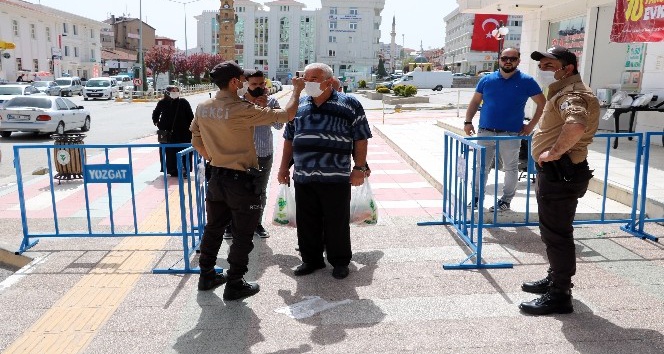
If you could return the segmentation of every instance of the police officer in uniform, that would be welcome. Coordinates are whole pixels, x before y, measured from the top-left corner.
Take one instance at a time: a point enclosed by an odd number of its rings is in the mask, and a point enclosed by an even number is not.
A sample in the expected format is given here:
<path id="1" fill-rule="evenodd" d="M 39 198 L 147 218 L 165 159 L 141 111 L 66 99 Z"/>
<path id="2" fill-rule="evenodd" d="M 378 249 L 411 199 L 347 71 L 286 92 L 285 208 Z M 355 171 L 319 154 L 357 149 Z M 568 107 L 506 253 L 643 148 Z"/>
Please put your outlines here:
<path id="1" fill-rule="evenodd" d="M 591 143 L 598 126 L 600 109 L 598 100 L 589 87 L 583 83 L 577 69 L 577 56 L 564 47 L 554 46 L 544 52 L 535 51 L 531 55 L 532 59 L 538 61 L 540 70 L 553 72 L 556 81 L 549 86 L 546 105 L 538 129 L 532 139 L 532 154 L 538 170 L 535 189 L 538 206 L 539 225 L 541 237 L 545 245 L 549 264 L 548 275 L 543 279 L 522 284 L 522 291 L 543 295 L 535 300 L 521 303 L 519 307 L 524 313 L 536 315 L 573 312 L 571 290 L 573 285 L 571 279 L 576 271 L 575 247 L 573 236 L 573 223 L 579 198 L 585 194 L 592 174 L 586 159 L 588 152 L 587 146 Z"/>
<path id="2" fill-rule="evenodd" d="M 254 187 L 254 177 L 258 171 L 258 162 L 253 139 L 254 127 L 279 122 L 285 123 L 293 119 L 297 111 L 300 93 L 304 87 L 303 79 L 293 79 L 294 90 L 285 110 L 260 107 L 240 99 L 247 89 L 246 77 L 252 73 L 242 69 L 234 61 L 226 61 L 215 66 L 209 75 L 220 89 L 215 97 L 199 104 L 190 128 L 192 135 L 192 145 L 204 159 L 210 162 L 210 177 L 206 199 L 207 222 L 200 246 L 200 257 L 199 261 L 201 273 L 198 285 L 200 291 L 210 290 L 226 283 L 223 298 L 227 300 L 235 300 L 254 295 L 260 290 L 258 284 L 246 282 L 243 277 L 248 269 L 248 256 L 253 248 L 253 235 L 258 223 L 261 210 L 260 192 Z M 217 256 L 223 239 L 224 227 L 232 221 L 235 238 L 230 248 L 227 260 L 230 266 L 226 275 L 216 273 L 215 268 Z"/>

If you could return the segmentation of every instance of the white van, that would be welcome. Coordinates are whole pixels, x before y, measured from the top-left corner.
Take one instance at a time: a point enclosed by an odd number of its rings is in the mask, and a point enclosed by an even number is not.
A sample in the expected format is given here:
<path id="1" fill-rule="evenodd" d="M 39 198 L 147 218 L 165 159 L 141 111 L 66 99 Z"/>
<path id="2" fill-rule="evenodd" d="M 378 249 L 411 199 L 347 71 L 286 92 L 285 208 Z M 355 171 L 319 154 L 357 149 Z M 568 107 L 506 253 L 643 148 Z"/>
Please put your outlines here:
<path id="1" fill-rule="evenodd" d="M 414 71 L 403 76 L 397 81 L 393 82 L 393 87 L 400 85 L 413 85 L 420 89 L 431 89 L 435 91 L 440 91 L 444 88 L 452 88 L 453 74 L 449 71 L 433 71 L 429 72 L 425 71 Z"/>
<path id="2" fill-rule="evenodd" d="M 84 100 L 86 101 L 90 98 L 95 99 L 105 99 L 109 100 L 119 96 L 117 80 L 109 77 L 99 77 L 97 78 L 92 78 L 87 81 L 83 91 Z"/>
<path id="3" fill-rule="evenodd" d="M 71 97 L 75 94 L 82 95 L 83 91 L 83 88 L 80 77 L 61 77 L 56 79 L 55 81 L 60 87 L 60 96 L 67 96 Z"/>

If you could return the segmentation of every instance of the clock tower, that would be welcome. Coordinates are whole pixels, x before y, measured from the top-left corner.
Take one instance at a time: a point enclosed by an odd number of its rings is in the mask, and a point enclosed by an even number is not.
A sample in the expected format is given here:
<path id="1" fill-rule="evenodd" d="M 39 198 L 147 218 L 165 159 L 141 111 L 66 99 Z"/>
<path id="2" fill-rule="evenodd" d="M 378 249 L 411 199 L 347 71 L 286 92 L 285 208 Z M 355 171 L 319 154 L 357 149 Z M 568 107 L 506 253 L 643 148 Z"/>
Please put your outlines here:
<path id="1" fill-rule="evenodd" d="M 220 5 L 219 14 L 217 18 L 217 21 L 219 25 L 218 42 L 218 54 L 221 54 L 225 60 L 235 60 L 235 28 L 236 18 L 234 8 L 234 0 L 220 0 Z"/>

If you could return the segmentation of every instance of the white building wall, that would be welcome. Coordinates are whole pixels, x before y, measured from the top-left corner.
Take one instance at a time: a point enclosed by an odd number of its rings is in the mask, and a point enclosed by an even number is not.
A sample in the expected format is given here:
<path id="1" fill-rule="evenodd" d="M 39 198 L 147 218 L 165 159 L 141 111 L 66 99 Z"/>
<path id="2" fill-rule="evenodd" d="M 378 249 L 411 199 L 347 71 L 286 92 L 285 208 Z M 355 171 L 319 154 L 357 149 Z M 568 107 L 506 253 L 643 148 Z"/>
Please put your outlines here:
<path id="1" fill-rule="evenodd" d="M 6 4 L 0 4 L 0 41 L 15 43 L 16 49 L 4 50 L 0 59 L 0 79 L 14 82 L 19 74 L 17 63 L 17 58 L 21 58 L 22 72 L 50 71 L 50 62 L 51 58 L 50 49 L 56 43 L 57 37 L 55 33 L 56 22 L 54 18 L 44 13 L 38 13 Z M 46 27 L 51 31 L 51 42 L 47 41 L 46 34 Z M 13 21 L 18 23 L 18 36 L 14 34 Z M 32 38 L 31 24 L 35 26 L 35 38 Z M 36 58 L 38 67 L 33 66 Z M 10 58 L 4 58 L 5 52 Z"/>
<path id="2" fill-rule="evenodd" d="M 369 78 L 373 68 L 377 68 L 380 49 L 379 40 L 381 36 L 380 25 L 382 20 L 381 13 L 385 4 L 385 0 L 321 0 L 322 7 L 319 14 L 317 60 L 330 65 L 338 76 L 344 75 L 346 71 L 359 73 L 359 76 Z M 336 22 L 337 28 L 330 28 L 330 22 Z M 330 36 L 336 37 L 336 42 L 330 42 Z M 357 15 L 351 14 L 351 9 L 357 10 Z M 336 7 L 336 15 L 329 12 Z M 351 24 L 357 24 L 357 29 L 351 28 Z"/>
<path id="3" fill-rule="evenodd" d="M 238 18 L 236 25 L 236 40 L 243 44 L 242 56 L 235 58 L 225 58 L 229 59 L 236 59 L 243 67 L 263 70 L 268 77 L 288 82 L 288 74 L 293 75 L 298 70 L 302 70 L 301 52 L 315 47 L 315 33 L 302 33 L 300 23 L 307 18 L 314 24 L 318 16 L 317 10 L 306 10 L 301 6 L 292 3 L 286 8 L 276 4 L 271 8 L 249 0 L 236 0 L 234 4 L 236 14 Z M 217 31 L 215 26 L 217 11 L 205 11 L 197 17 L 197 41 L 199 48 L 203 48 L 203 52 L 216 54 L 218 42 L 216 38 Z M 267 56 L 256 55 L 255 49 L 257 28 L 256 18 L 267 18 L 268 48 Z M 288 47 L 287 52 L 288 68 L 280 68 L 280 36 L 282 19 L 289 23 L 290 29 L 287 33 L 288 37 Z M 308 62 L 315 62 L 315 50 L 311 49 L 310 54 Z M 263 65 L 259 63 L 262 59 Z"/>

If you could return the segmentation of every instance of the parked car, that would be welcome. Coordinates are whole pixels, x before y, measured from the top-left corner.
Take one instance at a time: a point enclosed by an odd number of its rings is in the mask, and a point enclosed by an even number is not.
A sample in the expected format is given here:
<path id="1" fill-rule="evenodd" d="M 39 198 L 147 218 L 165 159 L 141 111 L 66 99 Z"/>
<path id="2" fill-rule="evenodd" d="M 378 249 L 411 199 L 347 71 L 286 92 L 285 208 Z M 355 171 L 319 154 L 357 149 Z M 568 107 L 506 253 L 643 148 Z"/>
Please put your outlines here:
<path id="1" fill-rule="evenodd" d="M 61 96 L 67 96 L 71 97 L 75 94 L 82 95 L 83 93 L 83 87 L 80 78 L 76 77 L 63 77 L 55 79 L 55 82 L 60 86 L 61 90 L 60 92 Z"/>
<path id="2" fill-rule="evenodd" d="M 280 81 L 276 80 L 271 82 L 274 84 L 272 85 L 276 88 L 276 92 L 282 91 L 283 87 L 282 83 Z"/>
<path id="3" fill-rule="evenodd" d="M 109 100 L 113 98 L 118 97 L 119 93 L 117 81 L 115 79 L 107 77 L 101 77 L 97 78 L 92 78 L 86 82 L 83 92 L 84 99 L 86 102 L 89 98 L 96 99 L 104 99 Z"/>
<path id="4" fill-rule="evenodd" d="M 35 95 L 31 96 L 17 96 L 6 102 L 4 106 L 0 110 L 0 136 L 7 139 L 14 132 L 56 133 L 62 134 L 69 130 L 75 129 L 79 129 L 84 132 L 90 130 L 91 119 L 89 111 L 85 110 L 83 106 L 79 106 L 67 98 L 48 96 Z"/>
<path id="5" fill-rule="evenodd" d="M 46 95 L 53 96 L 59 96 L 60 94 L 61 89 L 59 85 L 54 81 L 37 81 L 32 83 L 33 86 L 38 89 L 40 93 L 45 93 Z"/>
<path id="6" fill-rule="evenodd" d="M 453 73 L 453 77 L 461 77 L 466 78 L 464 77 L 468 77 L 470 76 L 464 73 Z"/>
<path id="7" fill-rule="evenodd" d="M 0 86 L 0 107 L 2 107 L 6 101 L 16 96 L 29 95 L 35 94 L 40 92 L 33 86 L 28 84 L 8 84 Z"/>
<path id="8" fill-rule="evenodd" d="M 481 78 L 482 77 L 486 76 L 492 73 L 491 71 L 482 71 L 477 74 L 477 76 Z"/>

